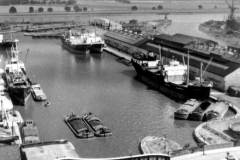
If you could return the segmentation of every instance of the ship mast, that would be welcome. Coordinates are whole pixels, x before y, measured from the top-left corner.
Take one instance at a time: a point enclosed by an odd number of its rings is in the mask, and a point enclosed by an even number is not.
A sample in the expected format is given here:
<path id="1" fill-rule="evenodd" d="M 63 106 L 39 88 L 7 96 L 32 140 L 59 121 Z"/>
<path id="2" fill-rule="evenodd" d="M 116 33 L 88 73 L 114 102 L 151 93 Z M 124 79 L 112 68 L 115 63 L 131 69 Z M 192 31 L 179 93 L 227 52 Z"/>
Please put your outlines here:
<path id="1" fill-rule="evenodd" d="M 202 84 L 202 71 L 203 63 L 201 61 L 200 66 L 200 84 Z"/>
<path id="2" fill-rule="evenodd" d="M 159 58 L 162 66 L 162 64 L 163 64 L 161 52 L 161 45 L 159 45 Z"/>
<path id="3" fill-rule="evenodd" d="M 187 85 L 189 85 L 189 48 L 187 51 Z"/>

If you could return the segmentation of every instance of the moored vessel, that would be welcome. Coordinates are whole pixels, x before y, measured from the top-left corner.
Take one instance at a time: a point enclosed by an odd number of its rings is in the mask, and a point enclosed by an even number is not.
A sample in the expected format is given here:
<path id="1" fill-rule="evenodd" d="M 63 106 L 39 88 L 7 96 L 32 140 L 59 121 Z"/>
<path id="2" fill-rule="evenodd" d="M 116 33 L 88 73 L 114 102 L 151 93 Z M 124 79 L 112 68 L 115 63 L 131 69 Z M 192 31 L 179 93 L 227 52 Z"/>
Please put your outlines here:
<path id="1" fill-rule="evenodd" d="M 184 119 L 184 120 L 188 119 L 190 114 L 201 104 L 201 102 L 196 100 L 197 99 L 192 99 L 188 100 L 177 109 L 174 113 L 174 118 L 179 119 Z"/>
<path id="2" fill-rule="evenodd" d="M 169 61 L 169 64 L 165 65 L 162 64 L 161 60 L 158 60 L 156 56 L 152 53 L 146 54 L 148 55 L 143 54 L 133 55 L 131 62 L 137 73 L 138 78 L 150 86 L 160 91 L 166 95 L 175 99 L 180 100 L 184 100 L 193 98 L 202 100 L 209 98 L 211 87 L 212 89 L 212 83 L 207 81 L 202 80 L 202 78 L 199 80 L 196 79 L 191 81 L 189 79 L 189 68 L 187 65 L 181 64 L 177 60 L 173 60 Z"/>
<path id="3" fill-rule="evenodd" d="M 31 87 L 31 92 L 32 96 L 35 101 L 43 101 L 47 100 L 47 96 L 46 95 L 43 91 L 41 87 L 41 85 L 36 83 L 37 84 L 32 84 Z"/>
<path id="4" fill-rule="evenodd" d="M 103 40 L 100 36 L 98 36 L 93 32 L 89 33 L 85 32 L 78 32 L 74 34 L 70 29 L 69 32 L 63 35 L 61 38 L 64 49 L 65 48 L 71 52 L 77 54 L 78 54 L 96 53 L 97 54 L 102 53 L 103 49 L 103 48 L 105 45 L 104 41 Z"/>
<path id="5" fill-rule="evenodd" d="M 94 133 L 94 135 L 98 137 L 102 137 L 111 136 L 112 134 L 111 130 L 108 127 L 104 126 L 102 122 L 98 117 L 91 113 L 89 113 L 84 116 L 84 120 L 89 127 Z"/>
<path id="6" fill-rule="evenodd" d="M 68 115 L 64 118 L 64 120 L 65 122 L 74 134 L 76 137 L 81 138 L 90 138 L 94 136 L 93 132 L 91 131 L 83 119 L 83 117 L 81 116 L 76 115 L 72 113 Z"/>
<path id="7" fill-rule="evenodd" d="M 219 102 L 214 103 L 204 112 L 203 121 L 208 121 L 214 119 L 222 119 L 227 112 L 229 108 L 229 103 L 223 101 L 219 101 Z"/>
<path id="8" fill-rule="evenodd" d="M 5 68 L 5 72 L 4 77 L 6 83 L 7 89 L 14 105 L 25 105 L 26 102 L 30 94 L 30 81 L 26 74 L 24 63 L 18 59 L 18 53 L 17 44 L 16 47 L 12 47 L 11 50 L 11 56 L 10 61 L 6 64 Z"/>
<path id="9" fill-rule="evenodd" d="M 198 121 L 202 121 L 204 114 L 205 110 L 211 105 L 211 102 L 209 100 L 205 100 L 207 101 L 204 101 L 194 110 L 192 112 L 189 116 L 190 121 L 191 120 Z"/>

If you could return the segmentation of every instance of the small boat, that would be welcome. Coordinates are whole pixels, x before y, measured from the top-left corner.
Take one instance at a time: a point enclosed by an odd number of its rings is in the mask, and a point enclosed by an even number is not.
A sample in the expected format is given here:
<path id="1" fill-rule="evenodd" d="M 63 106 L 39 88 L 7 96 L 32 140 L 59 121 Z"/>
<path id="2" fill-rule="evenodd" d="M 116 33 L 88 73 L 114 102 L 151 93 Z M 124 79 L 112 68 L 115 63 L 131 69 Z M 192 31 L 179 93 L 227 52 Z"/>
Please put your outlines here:
<path id="1" fill-rule="evenodd" d="M 31 92 L 32 96 L 35 101 L 43 101 L 47 100 L 47 96 L 46 95 L 43 91 L 40 85 L 41 84 L 35 84 L 31 85 Z"/>
<path id="2" fill-rule="evenodd" d="M 174 112 L 174 117 L 177 119 L 184 119 L 184 120 L 188 119 L 189 115 L 201 104 L 201 102 L 195 99 L 191 99 L 189 100 L 188 100 L 182 105 Z"/>
<path id="3" fill-rule="evenodd" d="M 74 134 L 76 137 L 81 138 L 90 138 L 94 136 L 93 132 L 91 131 L 83 119 L 83 117 L 81 116 L 76 115 L 72 113 L 71 114 L 66 116 L 64 119 L 65 122 Z"/>
<path id="4" fill-rule="evenodd" d="M 88 123 L 89 128 L 91 128 L 94 133 L 94 135 L 98 137 L 102 137 L 111 136 L 112 134 L 112 133 L 108 127 L 104 126 L 101 120 L 96 116 L 91 113 L 88 114 L 84 116 L 84 120 L 86 123 L 87 125 Z"/>
<path id="5" fill-rule="evenodd" d="M 22 126 L 20 127 L 22 139 L 23 140 L 23 144 L 29 144 L 36 143 L 40 142 L 39 136 L 39 132 L 37 127 L 33 121 L 31 120 L 26 120 Z"/>
<path id="6" fill-rule="evenodd" d="M 208 121 L 214 119 L 222 119 L 227 112 L 229 108 L 229 104 L 228 103 L 223 101 L 219 101 L 219 102 L 214 103 L 204 112 L 203 121 Z"/>
<path id="7" fill-rule="evenodd" d="M 204 101 L 193 111 L 192 112 L 189 116 L 189 120 L 200 121 L 202 121 L 204 114 L 205 110 L 211 105 L 211 102 L 207 100 L 205 101 Z"/>

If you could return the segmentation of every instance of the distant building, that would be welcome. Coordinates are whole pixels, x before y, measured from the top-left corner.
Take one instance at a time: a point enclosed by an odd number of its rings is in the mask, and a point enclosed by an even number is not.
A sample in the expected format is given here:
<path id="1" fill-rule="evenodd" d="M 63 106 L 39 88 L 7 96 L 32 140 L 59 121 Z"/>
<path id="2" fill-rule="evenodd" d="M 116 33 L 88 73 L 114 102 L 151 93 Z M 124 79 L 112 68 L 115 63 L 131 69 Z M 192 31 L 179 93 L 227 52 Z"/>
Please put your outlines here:
<path id="1" fill-rule="evenodd" d="M 110 30 L 122 30 L 122 26 L 121 24 L 111 20 L 104 18 L 94 18 L 94 19 L 90 21 L 91 26 L 92 25 L 95 25 L 102 28 Z"/>
<path id="2" fill-rule="evenodd" d="M 165 34 L 158 35 L 151 39 L 137 35 L 132 34 L 125 32 L 110 32 L 105 35 L 105 40 L 106 44 L 112 47 L 116 48 L 125 52 L 129 54 L 153 52 L 161 57 L 166 64 L 172 58 L 176 59 L 183 63 L 187 64 L 188 51 L 189 53 L 190 76 L 192 79 L 198 77 L 200 78 L 202 72 L 202 78 L 212 81 L 215 88 L 222 91 L 226 91 L 230 85 L 240 86 L 240 47 L 236 46 L 232 46 L 224 47 L 218 45 L 218 43 L 210 40 L 186 35 L 180 34 L 171 35 Z M 202 64 L 202 70 L 201 67 L 201 62 Z"/>

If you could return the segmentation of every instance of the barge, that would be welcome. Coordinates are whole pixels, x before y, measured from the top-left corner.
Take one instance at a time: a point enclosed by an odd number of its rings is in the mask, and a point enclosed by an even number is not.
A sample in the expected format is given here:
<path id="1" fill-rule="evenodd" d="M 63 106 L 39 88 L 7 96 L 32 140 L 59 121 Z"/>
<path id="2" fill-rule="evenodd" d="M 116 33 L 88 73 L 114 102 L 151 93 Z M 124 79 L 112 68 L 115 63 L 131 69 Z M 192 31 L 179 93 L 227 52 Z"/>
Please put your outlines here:
<path id="1" fill-rule="evenodd" d="M 227 102 L 221 101 L 219 102 L 214 103 L 204 112 L 203 121 L 208 121 L 214 119 L 222 119 L 227 112 L 229 108 L 229 104 Z"/>
<path id="2" fill-rule="evenodd" d="M 192 112 L 189 116 L 189 120 L 198 121 L 202 121 L 203 119 L 204 113 L 211 104 L 212 103 L 208 100 L 207 100 L 205 101 L 204 101 L 194 110 Z"/>
<path id="3" fill-rule="evenodd" d="M 88 115 L 80 116 L 76 115 L 72 113 L 68 115 L 64 118 L 64 120 L 65 122 L 74 134 L 76 137 L 81 138 L 90 138 L 94 136 L 94 133 L 90 130 L 88 125 L 85 122 L 83 118 L 84 116 L 84 118 Z"/>
<path id="4" fill-rule="evenodd" d="M 188 100 L 177 109 L 174 113 L 174 118 L 177 119 L 184 119 L 184 120 L 188 119 L 190 114 L 197 108 L 200 106 L 201 102 L 195 99 L 192 99 Z"/>
<path id="5" fill-rule="evenodd" d="M 112 133 L 108 127 L 104 126 L 101 120 L 96 116 L 91 113 L 89 113 L 84 116 L 84 120 L 85 122 L 88 126 L 93 132 L 96 137 L 102 137 L 111 136 L 112 134 Z"/>

